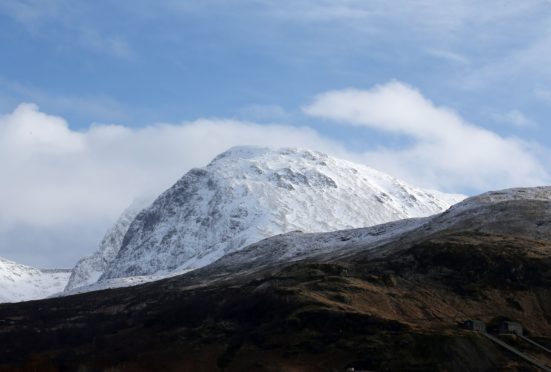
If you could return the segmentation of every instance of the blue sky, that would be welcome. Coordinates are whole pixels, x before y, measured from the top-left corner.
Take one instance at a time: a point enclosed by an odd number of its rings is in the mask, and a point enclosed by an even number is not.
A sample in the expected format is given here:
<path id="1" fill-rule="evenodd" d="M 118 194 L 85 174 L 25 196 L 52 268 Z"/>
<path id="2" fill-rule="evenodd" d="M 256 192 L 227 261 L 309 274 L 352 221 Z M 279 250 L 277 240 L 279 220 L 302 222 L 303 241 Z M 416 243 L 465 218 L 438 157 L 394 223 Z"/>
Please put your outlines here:
<path id="1" fill-rule="evenodd" d="M 156 193 L 167 187 L 192 166 L 200 166 L 228 146 L 236 144 L 286 145 L 313 147 L 381 169 L 417 185 L 449 191 L 472 194 L 495 188 L 549 183 L 551 170 L 551 128 L 548 123 L 551 107 L 551 1 L 463 0 L 432 1 L 284 0 L 122 1 L 2 0 L 0 6 L 0 132 L 6 142 L 0 141 L 0 167 L 10 181 L 1 186 L 2 202 L 11 206 L 0 212 L 0 255 L 40 266 L 70 265 L 83 254 L 91 252 L 105 229 L 132 199 L 144 193 Z M 40 242 L 42 249 L 28 250 L 29 236 Z M 28 124 L 32 139 L 18 134 Z M 31 200 L 40 194 L 38 201 L 20 204 L 12 201 Z M 206 142 L 210 146 L 194 147 L 196 142 Z M 271 139 L 263 138 L 263 130 L 272 134 Z M 79 248 L 79 237 L 87 237 Z"/>
<path id="2" fill-rule="evenodd" d="M 36 102 L 44 111 L 64 116 L 75 129 L 85 127 L 94 122 L 115 122 L 131 126 L 147 125 L 152 122 L 192 120 L 198 117 L 247 117 L 247 105 L 275 105 L 293 113 L 320 92 L 347 87 L 366 88 L 395 78 L 419 89 L 435 103 L 453 108 L 473 122 L 508 133 L 542 137 L 498 120 L 514 110 L 541 125 L 550 111 L 549 63 L 551 2 L 547 1 L 398 1 L 391 4 L 383 1 L 241 1 L 107 1 L 79 2 L 59 0 L 25 1 L 4 0 L 0 6 L 2 110 L 7 113 L 23 100 Z M 299 124 L 305 119 L 298 116 L 292 121 Z"/>

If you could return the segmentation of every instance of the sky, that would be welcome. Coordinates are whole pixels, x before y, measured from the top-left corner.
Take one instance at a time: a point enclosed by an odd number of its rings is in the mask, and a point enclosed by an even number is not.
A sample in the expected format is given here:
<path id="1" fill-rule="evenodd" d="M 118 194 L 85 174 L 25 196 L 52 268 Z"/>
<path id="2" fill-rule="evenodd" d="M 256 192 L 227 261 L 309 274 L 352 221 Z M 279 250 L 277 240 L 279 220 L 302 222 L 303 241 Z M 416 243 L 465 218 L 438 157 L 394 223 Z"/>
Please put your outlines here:
<path id="1" fill-rule="evenodd" d="M 551 76 L 551 0 L 406 0 L 270 0 L 134 1 L 0 0 L 0 257 L 39 267 L 71 267 L 81 256 L 93 253 L 106 230 L 135 198 L 153 197 L 169 187 L 190 168 L 205 165 L 216 155 L 234 145 L 295 146 L 316 149 L 379 169 L 417 186 L 470 195 L 493 189 L 551 184 Z"/>

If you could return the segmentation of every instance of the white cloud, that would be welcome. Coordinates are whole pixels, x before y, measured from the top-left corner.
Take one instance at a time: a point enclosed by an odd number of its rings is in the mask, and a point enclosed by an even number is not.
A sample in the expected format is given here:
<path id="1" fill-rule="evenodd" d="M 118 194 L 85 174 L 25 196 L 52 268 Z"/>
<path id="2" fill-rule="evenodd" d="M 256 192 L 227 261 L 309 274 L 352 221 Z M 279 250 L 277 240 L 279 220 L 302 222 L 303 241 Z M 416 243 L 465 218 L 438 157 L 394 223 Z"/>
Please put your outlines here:
<path id="1" fill-rule="evenodd" d="M 543 89 L 539 88 L 534 90 L 534 95 L 538 98 L 542 100 L 547 102 L 551 102 L 551 90 Z"/>
<path id="2" fill-rule="evenodd" d="M 208 120 L 204 119 L 178 125 L 158 124 L 138 129 L 115 125 L 94 125 L 84 132 L 72 131 L 62 118 L 44 114 L 33 104 L 21 104 L 13 113 L 0 117 L 0 168 L 7 181 L 3 184 L 0 204 L 4 206 L 0 211 L 0 228 L 16 223 L 26 223 L 44 226 L 62 224 L 80 217 L 84 220 L 93 215 L 113 217 L 131 202 L 132 198 L 146 192 L 159 192 L 178 179 L 189 167 L 204 165 L 219 153 L 234 145 L 245 144 L 255 144 L 271 146 L 298 146 L 338 150 L 340 146 L 320 136 L 312 129 L 278 125 L 263 125 L 227 120 Z"/>
<path id="3" fill-rule="evenodd" d="M 458 64 L 466 65 L 470 64 L 470 62 L 468 58 L 458 53 L 453 52 L 448 50 L 438 49 L 429 49 L 428 51 L 427 49 L 427 54 L 440 59 L 455 63 L 460 63 Z"/>
<path id="4" fill-rule="evenodd" d="M 329 92 L 318 96 L 311 105 L 304 108 L 305 113 L 321 118 L 335 120 L 345 125 L 365 126 L 379 131 L 406 136 L 414 140 L 412 145 L 398 150 L 382 147 L 376 150 L 365 153 L 365 160 L 373 166 L 422 185 L 450 190 L 460 188 L 471 190 L 542 184 L 550 182 L 549 173 L 527 144 L 518 139 L 502 137 L 495 133 L 467 122 L 450 109 L 437 106 L 427 99 L 418 91 L 400 82 L 392 82 L 384 85 L 377 86 L 370 90 L 357 90 L 351 89 Z"/>
<path id="5" fill-rule="evenodd" d="M 490 115 L 495 121 L 503 123 L 508 124 L 521 128 L 533 127 L 537 126 L 536 122 L 527 117 L 525 114 L 520 111 L 515 109 L 504 113 L 494 113 Z"/>
<path id="6" fill-rule="evenodd" d="M 80 115 L 85 115 L 93 117 L 97 120 L 114 121 L 126 121 L 129 117 L 129 109 L 119 102 L 106 96 L 79 96 L 64 94 L 57 94 L 53 92 L 48 92 L 31 85 L 12 81 L 0 76 L 0 90 L 7 94 L 6 98 L 3 100 L 0 94 L 0 108 L 4 108 L 4 112 L 8 110 L 4 107 L 14 108 L 20 101 L 32 101 L 42 106 L 46 106 L 55 111 L 60 111 Z M 4 105 L 2 101 L 5 101 Z"/>
<path id="7" fill-rule="evenodd" d="M 191 167 L 204 165 L 219 153 L 234 145 L 249 144 L 272 146 L 299 146 L 334 152 L 344 151 L 339 145 L 320 136 L 313 129 L 278 125 L 264 125 L 228 120 L 200 120 L 176 125 L 168 124 L 157 124 L 133 130 L 125 126 L 96 124 L 84 131 L 73 131 L 64 119 L 42 113 L 34 104 L 22 104 L 10 114 L 0 117 L 0 173 L 3 177 L 0 189 L 0 255 L 13 251 L 12 259 L 26 258 L 34 254 L 35 260 L 26 263 L 43 265 L 54 262 L 71 263 L 79 257 L 92 251 L 101 237 L 91 240 L 83 239 L 81 246 L 63 246 L 63 241 L 74 243 L 80 230 L 87 236 L 105 229 L 135 197 L 148 193 L 156 195 L 172 184 Z M 8 247 L 4 244 L 17 244 L 28 241 L 18 237 L 24 230 L 33 231 L 44 239 L 37 238 L 36 247 Z M 41 251 L 39 247 L 53 247 L 57 241 L 60 252 Z"/>

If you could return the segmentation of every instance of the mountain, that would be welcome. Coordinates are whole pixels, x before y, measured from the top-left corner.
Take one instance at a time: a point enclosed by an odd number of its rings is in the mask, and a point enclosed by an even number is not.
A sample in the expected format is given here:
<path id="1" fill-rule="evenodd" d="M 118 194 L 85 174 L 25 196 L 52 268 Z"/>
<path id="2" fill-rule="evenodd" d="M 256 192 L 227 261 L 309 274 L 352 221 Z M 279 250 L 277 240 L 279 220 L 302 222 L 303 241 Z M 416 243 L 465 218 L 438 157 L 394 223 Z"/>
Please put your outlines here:
<path id="1" fill-rule="evenodd" d="M 122 244 L 123 239 L 131 223 L 135 217 L 142 209 L 148 205 L 146 199 L 138 199 L 131 204 L 122 214 L 112 227 L 108 230 L 101 242 L 97 251 L 90 256 L 85 257 L 78 261 L 74 268 L 72 269 L 70 277 L 64 291 L 70 291 L 76 288 L 90 285 L 97 282 L 99 278 L 105 271 L 108 266 L 116 257 Z"/>
<path id="2" fill-rule="evenodd" d="M 1 258 L 0 259 L 0 302 L 14 302 L 25 301 L 43 298 L 63 290 L 67 282 L 70 275 L 71 270 L 55 269 L 39 269 L 23 265 Z"/>
<path id="3" fill-rule="evenodd" d="M 204 168 L 192 169 L 173 186 L 157 198 L 151 206 L 138 214 L 128 229 L 118 255 L 100 278 L 100 282 L 116 278 L 183 272 L 204 266 L 227 254 L 265 238 L 290 231 L 320 232 L 369 226 L 395 220 L 429 215 L 443 211 L 464 197 L 416 188 L 374 169 L 313 151 L 287 148 L 276 150 L 254 147 L 235 147 L 218 156 Z"/>
<path id="4" fill-rule="evenodd" d="M 537 371 L 534 361 L 551 366 L 551 359 L 545 351 L 514 335 L 492 336 L 458 327 L 464 320 L 474 319 L 486 322 L 490 334 L 504 320 L 520 322 L 529 338 L 550 349 L 551 342 L 551 186 L 493 192 L 470 198 L 435 216 L 398 221 L 371 227 L 322 233 L 289 233 L 268 238 L 227 255 L 209 265 L 182 275 L 137 286 L 93 292 L 30 303 L 0 304 L 0 370 L 45 370 L 194 371 L 290 370 L 321 371 L 365 370 L 468 371 Z M 524 359 L 503 348 L 495 339 L 513 346 L 529 359 Z"/>
<path id="5" fill-rule="evenodd" d="M 408 249 L 418 241 L 443 234 L 452 234 L 465 231 L 496 236 L 512 236 L 523 239 L 544 240 L 551 240 L 551 210 L 546 210 L 546 206 L 551 206 L 551 187 L 536 187 L 510 189 L 490 192 L 465 199 L 442 213 L 427 217 L 401 220 L 371 227 L 323 233 L 303 234 L 294 232 L 273 237 L 251 245 L 238 252 L 228 254 L 197 273 L 209 271 L 205 276 L 214 276 L 226 277 L 232 272 L 250 271 L 257 267 L 264 268 L 268 266 L 314 258 L 319 261 L 332 260 L 336 257 L 342 258 L 346 255 L 364 254 L 368 250 L 371 257 L 378 253 L 386 256 L 399 251 Z"/>

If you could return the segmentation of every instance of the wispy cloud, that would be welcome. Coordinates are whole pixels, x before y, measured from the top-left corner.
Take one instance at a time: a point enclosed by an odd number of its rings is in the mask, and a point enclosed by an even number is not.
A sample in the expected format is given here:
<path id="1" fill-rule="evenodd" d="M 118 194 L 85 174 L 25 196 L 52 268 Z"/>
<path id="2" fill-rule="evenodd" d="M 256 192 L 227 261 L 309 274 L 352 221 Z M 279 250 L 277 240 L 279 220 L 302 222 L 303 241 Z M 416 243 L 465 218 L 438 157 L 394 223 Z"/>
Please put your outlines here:
<path id="1" fill-rule="evenodd" d="M 466 87 L 473 87 L 488 86 L 497 82 L 510 81 L 517 81 L 522 84 L 528 79 L 534 81 L 551 81 L 551 72 L 547 69 L 540 67 L 551 65 L 551 31 L 546 34 L 538 35 L 533 39 L 531 38 L 528 44 L 524 43 L 520 46 L 512 49 L 506 49 L 483 64 L 474 68 L 470 74 L 462 80 Z M 551 22 L 551 17 L 547 20 Z"/>
<path id="2" fill-rule="evenodd" d="M 400 22 L 408 24 L 407 31 L 431 32 L 439 30 L 456 31 L 465 27 L 493 26 L 500 22 L 507 22 L 544 9 L 549 4 L 542 0 L 530 0 L 521 2 L 510 0 L 493 0 L 481 2 L 473 0 L 417 1 L 398 0 L 391 3 L 383 0 L 370 1 L 354 0 L 334 0 L 312 1 L 306 0 L 286 1 L 268 0 L 261 2 L 260 10 L 269 10 L 272 15 L 302 21 L 330 21 L 341 20 L 348 23 L 355 20 L 363 22 L 372 21 L 378 27 Z M 432 37 L 449 37 L 443 33 L 435 33 Z"/>
<path id="3" fill-rule="evenodd" d="M 128 60 L 136 57 L 136 53 L 125 38 L 121 35 L 115 35 L 102 31 L 93 25 L 87 18 L 88 10 L 86 3 L 63 0 L 5 0 L 0 3 L 0 12 L 24 26 L 29 33 L 38 38 L 50 38 L 56 41 L 62 36 L 64 40 L 69 40 L 76 45 L 92 51 L 113 57 Z"/>
<path id="4" fill-rule="evenodd" d="M 531 119 L 526 116 L 525 114 L 518 110 L 515 109 L 504 113 L 499 113 L 495 112 L 490 115 L 492 119 L 500 123 L 508 124 L 519 128 L 523 128 L 536 127 L 537 123 Z"/>
<path id="5" fill-rule="evenodd" d="M 125 39 L 119 36 L 112 36 L 101 34 L 96 30 L 88 28 L 81 28 L 79 35 L 79 42 L 82 46 L 96 51 L 100 53 L 108 54 L 121 59 L 131 60 L 136 58 L 136 53 Z"/>
<path id="6" fill-rule="evenodd" d="M 429 49 L 428 51 L 427 49 L 427 54 L 431 55 L 431 56 L 451 62 L 466 65 L 470 64 L 470 63 L 469 59 L 465 56 L 448 50 Z"/>
<path id="7" fill-rule="evenodd" d="M 550 102 L 551 102 L 551 90 L 539 88 L 538 88 L 534 90 L 534 95 L 538 98 L 545 101 Z"/>
<path id="8" fill-rule="evenodd" d="M 129 108 L 112 98 L 105 96 L 81 96 L 74 94 L 62 94 L 44 91 L 44 90 L 33 86 L 11 81 L 4 78 L 0 77 L 0 87 L 6 95 L 6 100 L 12 104 L 17 101 L 28 101 L 35 102 L 43 106 L 47 106 L 50 110 L 59 111 L 81 115 L 85 115 L 93 117 L 97 120 L 114 121 L 125 121 L 130 118 Z"/>
<path id="9" fill-rule="evenodd" d="M 36 25 L 46 20 L 52 19 L 56 19 L 62 16 L 62 7 L 64 4 L 64 0 L 26 0 L 22 1 L 18 0 L 5 0 L 0 3 L 0 11 L 10 16 L 17 21 L 25 25 L 30 30 L 35 30 Z"/>

